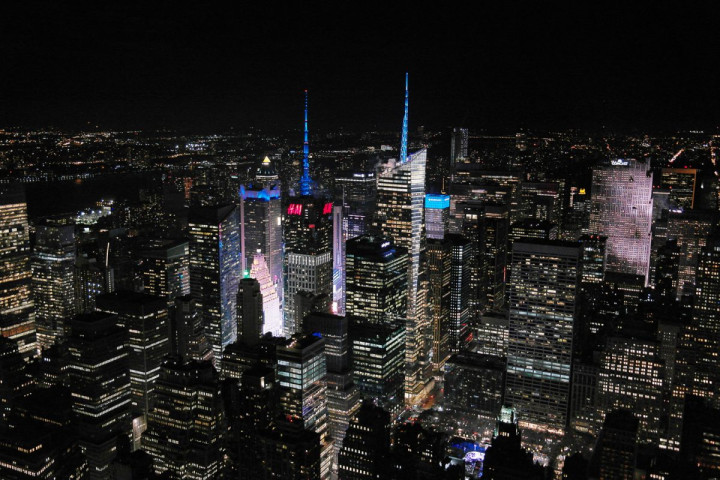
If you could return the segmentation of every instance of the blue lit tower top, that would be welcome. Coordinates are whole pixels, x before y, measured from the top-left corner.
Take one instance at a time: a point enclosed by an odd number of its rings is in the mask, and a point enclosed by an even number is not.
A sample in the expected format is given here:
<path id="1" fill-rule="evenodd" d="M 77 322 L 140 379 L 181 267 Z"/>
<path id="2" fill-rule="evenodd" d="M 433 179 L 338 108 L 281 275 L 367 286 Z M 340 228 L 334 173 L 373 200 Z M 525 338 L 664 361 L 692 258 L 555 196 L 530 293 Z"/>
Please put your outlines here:
<path id="1" fill-rule="evenodd" d="M 309 196 L 312 192 L 312 181 L 309 175 L 309 153 L 308 130 L 308 92 L 306 88 L 305 93 L 304 127 L 303 162 L 303 173 L 300 182 L 300 192 L 302 196 Z"/>
<path id="2" fill-rule="evenodd" d="M 400 163 L 405 163 L 407 160 L 407 153 L 408 131 L 408 74 L 406 71 L 405 93 L 405 97 L 404 116 L 402 130 L 401 142 L 400 159 Z"/>

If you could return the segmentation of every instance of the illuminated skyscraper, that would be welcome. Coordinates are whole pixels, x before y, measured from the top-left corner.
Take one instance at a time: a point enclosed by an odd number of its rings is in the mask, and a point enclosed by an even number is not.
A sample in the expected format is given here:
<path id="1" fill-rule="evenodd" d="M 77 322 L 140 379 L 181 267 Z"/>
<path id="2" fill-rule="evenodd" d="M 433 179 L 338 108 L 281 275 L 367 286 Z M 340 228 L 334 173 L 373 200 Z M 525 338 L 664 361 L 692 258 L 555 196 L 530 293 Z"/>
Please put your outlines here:
<path id="1" fill-rule="evenodd" d="M 296 318 L 295 305 L 295 295 L 299 292 L 308 292 L 312 294 L 323 294 L 332 299 L 333 290 L 332 223 L 333 203 L 310 196 L 292 197 L 287 210 L 283 232 L 285 236 L 285 300 L 284 304 L 285 318 L 285 336 L 291 336 L 302 328 L 301 319 Z"/>
<path id="2" fill-rule="evenodd" d="M 147 294 L 165 298 L 169 306 L 173 305 L 175 298 L 190 294 L 189 255 L 189 244 L 186 240 L 177 241 L 164 239 L 148 242 L 138 254 L 141 263 L 140 270 L 143 280 L 143 291 Z"/>
<path id="3" fill-rule="evenodd" d="M 343 211 L 343 207 L 336 204 L 333 208 L 333 241 L 332 245 L 333 257 L 333 298 L 332 308 L 333 312 L 342 315 L 345 313 L 345 285 L 346 281 L 345 262 L 345 249 L 346 235 L 344 231 Z"/>
<path id="4" fill-rule="evenodd" d="M 233 205 L 212 207 L 200 207 L 192 209 L 189 216 L 191 295 L 196 301 L 197 308 L 200 312 L 207 339 L 211 345 L 216 367 L 219 368 L 224 347 L 235 341 L 237 333 L 236 314 L 237 287 L 241 274 L 240 256 L 241 256 L 237 208 Z"/>
<path id="5" fill-rule="evenodd" d="M 413 404 L 423 396 L 431 385 L 429 320 L 426 314 L 426 291 L 419 288 L 421 273 L 421 256 L 425 245 L 424 224 L 424 209 L 427 150 L 423 149 L 408 156 L 407 134 L 408 118 L 408 92 L 406 75 L 405 110 L 400 149 L 400 158 L 383 166 L 378 176 L 377 201 L 377 210 L 374 224 L 375 228 L 391 239 L 394 245 L 408 249 L 408 275 L 406 337 L 406 386 L 405 390 L 406 402 Z"/>
<path id="6" fill-rule="evenodd" d="M 167 303 L 164 298 L 138 293 L 125 291 L 96 297 L 98 310 L 118 315 L 118 324 L 128 332 L 128 362 L 130 370 L 131 396 L 131 406 L 134 419 L 134 433 L 136 441 L 139 441 L 139 435 L 144 431 L 148 412 L 155 404 L 155 384 L 160 374 L 160 367 L 166 355 L 170 354 L 170 347 Z"/>
<path id="7" fill-rule="evenodd" d="M 326 480 L 330 476 L 333 452 L 332 440 L 329 435 L 327 384 L 327 367 L 325 351 L 325 341 L 317 335 L 295 336 L 287 345 L 277 346 L 278 380 L 280 388 L 280 400 L 279 405 L 281 414 L 302 425 L 304 429 L 317 433 L 320 438 L 321 479 Z"/>
<path id="8" fill-rule="evenodd" d="M 450 158 L 451 168 L 454 167 L 458 160 L 467 159 L 468 155 L 468 139 L 469 137 L 467 128 L 457 128 L 453 128 L 451 139 L 451 149 Z"/>
<path id="9" fill-rule="evenodd" d="M 346 240 L 367 234 L 374 214 L 377 184 L 375 172 L 357 171 L 349 171 L 338 174 L 335 178 L 335 204 L 343 206 L 343 230 Z"/>
<path id="10" fill-rule="evenodd" d="M 450 195 L 445 195 L 427 194 L 425 197 L 425 219 L 427 239 L 443 239 L 446 233 L 448 233 L 449 221 Z"/>
<path id="11" fill-rule="evenodd" d="M 370 323 L 382 324 L 405 319 L 407 314 L 407 294 L 408 258 L 406 249 L 398 247 L 384 237 L 365 235 L 348 241 L 346 247 L 346 315 L 360 317 Z"/>
<path id="12" fill-rule="evenodd" d="M 75 292 L 73 279 L 76 253 L 74 225 L 63 225 L 50 220 L 36 226 L 35 245 L 31 262 L 33 295 L 36 310 L 37 338 L 41 348 L 48 348 L 57 342 L 63 340 L 66 332 L 66 323 L 75 313 Z"/>
<path id="13" fill-rule="evenodd" d="M 517 409 L 521 423 L 532 429 L 561 433 L 566 426 L 570 392 L 570 379 L 573 333 L 573 327 L 577 317 L 577 294 L 580 282 L 581 248 L 575 243 L 552 241 L 529 241 L 513 243 L 511 278 L 509 284 L 509 316 L 510 326 L 505 401 Z"/>
<path id="14" fill-rule="evenodd" d="M 694 289 L 696 272 L 700 251 L 707 244 L 707 239 L 717 222 L 717 212 L 696 210 L 684 212 L 669 212 L 667 222 L 667 240 L 676 240 L 680 250 L 678 268 L 677 297 L 679 297 L 684 293 L 692 293 Z"/>
<path id="15" fill-rule="evenodd" d="M 652 218 L 652 174 L 649 160 L 617 159 L 593 169 L 592 198 L 589 233 L 607 237 L 607 270 L 611 271 L 641 275 L 647 284 L 649 271 Z"/>
<path id="16" fill-rule="evenodd" d="M 78 316 L 71 321 L 71 333 L 67 341 L 70 358 L 69 379 L 73 403 L 72 408 L 76 418 L 74 422 L 80 438 L 80 446 L 88 465 L 87 479 L 108 480 L 113 478 L 111 466 L 121 442 L 126 442 L 131 425 L 130 411 L 131 401 L 131 389 L 128 359 L 127 332 L 117 324 L 117 317 L 106 313 L 97 312 L 92 314 Z"/>
<path id="17" fill-rule="evenodd" d="M 170 478 L 179 478 L 191 480 L 203 480 L 217 477 L 222 469 L 224 448 L 223 439 L 227 429 L 224 420 L 224 412 L 217 372 L 209 362 L 185 362 L 173 358 L 163 364 L 157 384 L 157 396 L 156 407 L 149 413 L 148 428 L 142 438 L 143 448 L 153 457 L 153 468 L 158 475 L 170 471 Z"/>
<path id="18" fill-rule="evenodd" d="M 281 202 L 281 189 L 274 166 L 266 156 L 257 172 L 254 185 L 240 187 L 240 220 L 242 244 L 243 269 L 250 269 L 253 262 L 253 256 L 259 253 L 264 254 L 272 282 L 277 285 L 278 297 L 282 306 L 283 284 L 282 211 Z"/>
<path id="19" fill-rule="evenodd" d="M 253 256 L 252 264 L 250 268 L 249 276 L 255 279 L 259 282 L 263 301 L 263 322 L 262 333 L 271 333 L 275 336 L 282 336 L 284 332 L 283 326 L 282 315 L 278 293 L 278 285 L 272 280 L 264 254 L 257 254 Z"/>
<path id="20" fill-rule="evenodd" d="M 0 243 L 3 247 L 0 251 L 0 331 L 2 335 L 16 341 L 21 355 L 26 359 L 37 354 L 36 329 L 34 307 L 31 295 L 31 272 L 29 260 L 30 253 L 27 205 L 23 188 L 19 185 L 9 185 L 0 188 Z"/>
<path id="21" fill-rule="evenodd" d="M 663 168 L 661 174 L 662 184 L 662 188 L 669 190 L 669 200 L 673 206 L 679 207 L 685 210 L 694 208 L 694 202 L 697 179 L 697 169 L 689 168 Z"/>

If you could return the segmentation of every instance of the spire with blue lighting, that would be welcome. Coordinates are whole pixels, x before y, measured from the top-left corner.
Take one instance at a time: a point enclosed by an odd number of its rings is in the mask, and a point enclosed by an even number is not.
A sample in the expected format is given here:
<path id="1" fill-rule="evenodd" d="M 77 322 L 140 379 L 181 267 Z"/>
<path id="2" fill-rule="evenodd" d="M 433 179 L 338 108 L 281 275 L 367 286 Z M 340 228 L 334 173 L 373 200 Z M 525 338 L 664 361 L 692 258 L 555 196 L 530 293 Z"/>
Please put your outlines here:
<path id="1" fill-rule="evenodd" d="M 408 131 L 408 74 L 406 71 L 405 94 L 405 103 L 404 116 L 402 130 L 401 142 L 400 159 L 399 159 L 401 164 L 407 161 L 407 153 Z"/>
<path id="2" fill-rule="evenodd" d="M 302 196 L 309 196 L 312 192 L 312 181 L 309 175 L 309 153 L 308 130 L 308 92 L 306 88 L 305 93 L 304 127 L 303 162 L 303 173 L 300 182 L 300 192 Z"/>

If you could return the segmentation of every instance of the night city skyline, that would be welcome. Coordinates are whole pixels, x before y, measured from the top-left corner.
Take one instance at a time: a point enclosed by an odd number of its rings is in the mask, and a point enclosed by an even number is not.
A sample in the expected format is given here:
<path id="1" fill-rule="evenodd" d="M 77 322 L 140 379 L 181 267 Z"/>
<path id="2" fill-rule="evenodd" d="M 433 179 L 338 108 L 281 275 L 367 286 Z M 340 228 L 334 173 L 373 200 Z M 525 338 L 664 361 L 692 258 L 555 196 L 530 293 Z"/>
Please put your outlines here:
<path id="1" fill-rule="evenodd" d="M 0 182 L 0 480 L 712 480 L 720 477 L 720 114 L 720 65 L 712 55 L 720 46 L 714 23 L 720 12 L 708 5 L 652 2 L 624 5 L 513 2 L 425 7 L 408 1 L 389 5 L 240 3 L 232 7 L 172 2 L 60 5 L 44 0 L 14 4 L 0 20 Z"/>

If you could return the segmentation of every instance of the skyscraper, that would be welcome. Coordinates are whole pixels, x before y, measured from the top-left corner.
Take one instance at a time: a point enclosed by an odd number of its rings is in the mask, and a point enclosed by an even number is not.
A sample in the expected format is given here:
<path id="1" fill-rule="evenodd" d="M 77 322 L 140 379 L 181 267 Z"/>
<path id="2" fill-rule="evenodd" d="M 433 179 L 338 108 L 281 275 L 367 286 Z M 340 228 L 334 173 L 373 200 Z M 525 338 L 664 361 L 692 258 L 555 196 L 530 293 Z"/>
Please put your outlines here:
<path id="1" fill-rule="evenodd" d="M 348 426 L 360 406 L 360 396 L 358 390 L 353 381 L 353 372 L 351 366 L 351 345 L 349 335 L 349 323 L 347 318 L 326 313 L 311 313 L 305 318 L 303 331 L 315 335 L 320 334 L 325 341 L 325 350 L 327 370 L 327 393 L 329 424 L 329 433 L 334 442 L 334 470 L 337 466 L 338 454 L 342 446 Z"/>
<path id="2" fill-rule="evenodd" d="M 143 246 L 138 255 L 140 262 L 140 270 L 143 281 L 143 291 L 148 294 L 165 298 L 169 306 L 173 305 L 175 298 L 190 294 L 189 255 L 189 243 L 185 240 L 158 239 L 150 241 Z"/>
<path id="3" fill-rule="evenodd" d="M 217 373 L 210 362 L 183 361 L 172 359 L 164 363 L 157 384 L 157 399 L 155 408 L 148 415 L 148 428 L 142 439 L 143 447 L 153 458 L 153 468 L 158 475 L 169 471 L 172 478 L 181 478 L 191 480 L 201 480 L 218 477 L 223 465 L 224 443 L 224 434 L 227 430 L 224 420 L 224 413 Z"/>
<path id="4" fill-rule="evenodd" d="M 36 310 L 37 338 L 41 348 L 48 348 L 57 342 L 63 340 L 66 332 L 66 323 L 75 313 L 74 269 L 76 252 L 74 226 L 59 224 L 50 219 L 36 226 L 35 245 L 31 262 L 33 295 Z"/>
<path id="5" fill-rule="evenodd" d="M 400 319 L 405 320 L 407 313 L 407 293 L 408 259 L 406 249 L 394 246 L 392 242 L 384 237 L 365 235 L 348 241 L 346 247 L 346 315 L 361 317 L 366 321 L 372 323 L 386 323 Z"/>
<path id="6" fill-rule="evenodd" d="M 668 240 L 676 240 L 680 251 L 678 259 L 678 269 L 677 298 L 686 293 L 690 293 L 694 291 L 696 271 L 701 250 L 707 244 L 707 239 L 717 222 L 718 217 L 716 212 L 695 210 L 684 212 L 669 212 L 667 220 L 667 231 L 666 235 Z"/>
<path id="7" fill-rule="evenodd" d="M 460 128 L 456 127 L 452 129 L 451 142 L 451 147 L 450 158 L 451 170 L 460 159 L 467 159 L 468 155 L 468 139 L 469 137 L 467 128 Z"/>
<path id="8" fill-rule="evenodd" d="M 281 188 L 277 178 L 277 173 L 269 158 L 265 157 L 256 174 L 254 184 L 240 187 L 240 210 L 241 244 L 243 260 L 243 269 L 248 270 L 253 262 L 253 257 L 258 253 L 264 254 L 266 260 L 271 279 L 277 287 L 280 302 L 282 306 L 283 284 L 283 268 Z"/>
<path id="9" fill-rule="evenodd" d="M 427 391 L 430 386 L 430 362 L 429 321 L 425 312 L 426 304 L 426 292 L 419 288 L 421 272 L 421 256 L 425 245 L 424 224 L 424 206 L 427 151 L 423 149 L 408 156 L 407 134 L 408 116 L 408 92 L 406 75 L 405 109 L 399 159 L 383 166 L 378 176 L 377 201 L 377 209 L 374 227 L 390 238 L 394 244 L 408 250 L 408 275 L 406 337 L 406 386 L 405 391 L 406 401 L 410 404 L 416 403 Z"/>
<path id="10" fill-rule="evenodd" d="M 237 210 L 234 204 L 214 207 L 198 207 L 191 210 L 189 220 L 190 242 L 190 261 L 191 293 L 201 314 L 206 336 L 212 347 L 215 365 L 219 368 L 224 347 L 235 341 L 237 333 L 236 314 L 236 302 L 238 281 L 241 276 L 240 252 L 240 238 Z"/>
<path id="11" fill-rule="evenodd" d="M 29 261 L 30 249 L 26 199 L 22 185 L 4 185 L 0 191 L 0 243 L 4 246 L 0 252 L 0 331 L 2 335 L 16 341 L 21 355 L 26 359 L 37 354 L 36 328 L 34 307 L 31 295 L 31 273 Z"/>
<path id="12" fill-rule="evenodd" d="M 126 331 L 117 325 L 117 316 L 105 313 L 97 312 L 92 314 L 78 316 L 72 320 L 68 348 L 70 356 L 69 376 L 73 403 L 72 408 L 76 418 L 75 423 L 80 439 L 80 446 L 88 464 L 87 479 L 108 480 L 112 478 L 111 463 L 116 456 L 119 444 L 127 439 L 131 424 L 130 416 L 131 392 L 128 358 L 127 335 Z"/>
<path id="13" fill-rule="evenodd" d="M 333 241 L 332 245 L 333 257 L 333 304 L 332 308 L 335 313 L 342 315 L 345 313 L 345 285 L 346 281 L 345 274 L 345 251 L 346 235 L 344 231 L 343 208 L 340 204 L 333 207 Z"/>
<path id="14" fill-rule="evenodd" d="M 425 199 L 425 216 L 427 239 L 443 239 L 449 228 L 449 219 L 450 197 L 449 195 L 426 194 Z"/>
<path id="15" fill-rule="evenodd" d="M 638 431 L 638 421 L 630 410 L 615 410 L 607 414 L 592 458 L 593 468 L 597 473 L 597 479 L 630 479 L 634 478 L 637 455 Z"/>
<path id="16" fill-rule="evenodd" d="M 260 285 L 256 279 L 250 278 L 244 278 L 239 282 L 237 303 L 238 339 L 249 345 L 254 345 L 258 343 L 263 329 L 263 298 Z"/>
<path id="17" fill-rule="evenodd" d="M 259 283 L 263 301 L 263 320 L 262 333 L 271 333 L 275 336 L 282 336 L 284 332 L 278 289 L 280 284 L 273 281 L 271 277 L 266 259 L 263 254 L 254 254 L 250 268 L 249 277 L 256 279 Z"/>
<path id="18" fill-rule="evenodd" d="M 346 240 L 360 236 L 368 233 L 374 215 L 377 184 L 375 172 L 361 171 L 346 171 L 335 175 L 335 205 L 343 206 L 343 230 Z"/>
<path id="19" fill-rule="evenodd" d="M 339 455 L 339 478 L 350 480 L 368 480 L 380 478 L 387 473 L 391 443 L 391 417 L 389 413 L 381 408 L 375 406 L 370 402 L 364 402 L 357 415 L 352 421 L 347 431 L 344 444 Z"/>
<path id="20" fill-rule="evenodd" d="M 320 441 L 321 479 L 326 480 L 330 477 L 332 460 L 332 441 L 329 436 L 327 384 L 327 368 L 325 352 L 325 341 L 317 336 L 310 335 L 302 336 L 297 335 L 286 345 L 277 347 L 278 377 L 280 389 L 280 408 L 281 414 L 300 424 L 305 429 L 317 433 Z"/>
<path id="21" fill-rule="evenodd" d="M 153 407 L 155 400 L 155 384 L 160 374 L 160 367 L 165 357 L 170 351 L 167 301 L 163 298 L 139 293 L 125 291 L 96 297 L 98 310 L 117 315 L 118 324 L 128 332 L 128 363 L 130 371 L 131 397 L 131 405 L 134 418 L 139 418 L 134 424 L 134 433 L 137 439 L 144 430 L 148 412 Z"/>
<path id="22" fill-rule="evenodd" d="M 652 218 L 652 174 L 649 160 L 617 159 L 593 169 L 592 198 L 589 233 L 607 237 L 607 270 L 644 276 L 646 284 L 649 272 Z"/>
<path id="23" fill-rule="evenodd" d="M 517 409 L 521 423 L 532 429 L 561 433 L 566 426 L 570 392 L 570 378 L 573 330 L 577 315 L 577 292 L 580 282 L 581 249 L 575 243 L 552 241 L 528 241 L 513 243 L 511 278 L 509 290 L 509 312 L 510 330 L 505 401 Z"/>
<path id="24" fill-rule="evenodd" d="M 295 313 L 295 295 L 299 292 L 308 292 L 314 294 L 324 294 L 331 298 L 333 293 L 332 218 L 333 204 L 324 200 L 310 196 L 291 197 L 285 218 L 284 232 L 285 240 L 285 263 L 286 267 L 284 308 L 285 312 L 285 335 L 289 336 L 299 331 L 302 325 Z"/>

